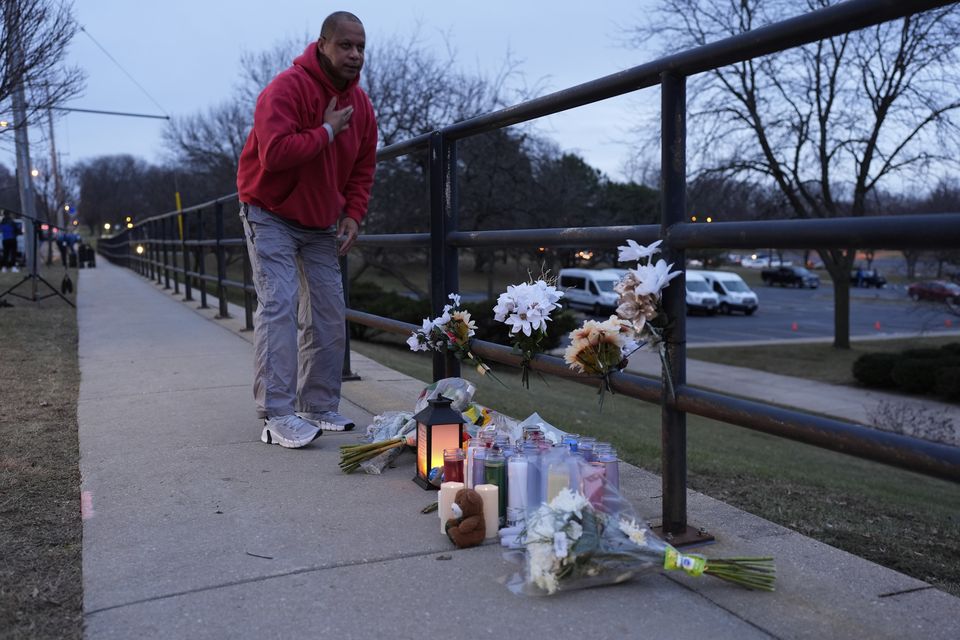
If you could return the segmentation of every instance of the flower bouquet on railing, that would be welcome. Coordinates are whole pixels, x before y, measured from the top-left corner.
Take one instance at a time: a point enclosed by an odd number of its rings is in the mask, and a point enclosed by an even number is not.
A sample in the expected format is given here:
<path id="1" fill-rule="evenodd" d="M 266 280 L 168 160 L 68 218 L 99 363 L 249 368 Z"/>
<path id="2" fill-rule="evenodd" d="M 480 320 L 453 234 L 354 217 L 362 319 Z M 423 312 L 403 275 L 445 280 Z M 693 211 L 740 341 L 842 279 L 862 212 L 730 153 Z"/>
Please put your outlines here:
<path id="1" fill-rule="evenodd" d="M 648 246 L 640 245 L 632 240 L 627 240 L 628 245 L 618 247 L 620 262 L 638 261 L 637 267 L 629 270 L 613 288 L 619 295 L 617 313 L 604 322 L 589 320 L 569 334 L 570 344 L 565 352 L 565 361 L 573 370 L 601 377 L 601 384 L 599 390 L 601 408 L 605 391 L 612 391 L 609 375 L 626 367 L 628 355 L 641 348 L 657 348 L 663 363 L 666 355 L 662 332 L 667 320 L 661 308 L 661 293 L 671 280 L 682 273 L 669 270 L 674 266 L 661 259 L 653 264 L 652 258 L 662 241 L 657 241 Z M 666 382 L 670 396 L 674 395 L 672 381 L 668 372 Z"/>
<path id="2" fill-rule="evenodd" d="M 494 319 L 510 327 L 509 335 L 512 343 L 513 353 L 521 356 L 521 379 L 523 387 L 529 390 L 529 381 L 530 365 L 534 356 L 543 351 L 542 344 L 547 335 L 547 324 L 553 311 L 560 308 L 558 301 L 563 295 L 554 285 L 542 277 L 535 281 L 531 280 L 517 285 L 509 285 L 505 293 L 501 293 L 494 308 Z"/>
<path id="3" fill-rule="evenodd" d="M 449 352 L 459 360 L 473 367 L 482 375 L 490 374 L 493 379 L 499 381 L 490 371 L 490 367 L 483 363 L 481 359 L 473 353 L 470 347 L 470 338 L 475 334 L 476 326 L 472 320 L 469 312 L 460 308 L 460 295 L 450 293 L 449 298 L 453 304 L 445 305 L 440 316 L 433 319 L 423 319 L 422 327 L 413 332 L 406 342 L 412 351 L 435 351 L 441 353 Z"/>
<path id="4" fill-rule="evenodd" d="M 630 509 L 610 512 L 597 508 L 581 493 L 565 488 L 550 502 L 529 513 L 525 530 L 521 535 L 525 550 L 523 575 L 515 575 L 508 585 L 515 593 L 529 595 L 549 595 L 563 591 L 624 582 L 639 574 L 663 570 L 681 570 L 691 576 L 709 575 L 754 590 L 773 591 L 775 578 L 773 559 L 769 557 L 712 559 L 696 554 L 684 554 L 657 537 L 633 517 Z"/>
<path id="5" fill-rule="evenodd" d="M 669 271 L 674 264 L 668 264 L 661 258 L 654 264 L 652 256 L 659 252 L 659 240 L 646 247 L 628 238 L 627 245 L 618 247 L 620 262 L 637 261 L 637 266 L 629 271 L 613 289 L 619 294 L 617 316 L 629 323 L 629 332 L 632 338 L 638 342 L 640 347 L 656 348 L 664 365 L 667 386 L 670 397 L 674 395 L 672 381 L 666 366 L 666 355 L 663 331 L 667 321 L 661 305 L 662 290 L 668 286 L 670 281 L 682 273 L 678 271 Z"/>
<path id="6" fill-rule="evenodd" d="M 608 320 L 601 322 L 590 319 L 569 334 L 570 342 L 564 353 L 564 360 L 573 369 L 579 372 L 599 376 L 601 383 L 598 391 L 602 408 L 605 392 L 612 392 L 610 375 L 626 366 L 627 356 L 638 347 L 632 337 L 629 323 L 616 316 L 611 316 Z"/>

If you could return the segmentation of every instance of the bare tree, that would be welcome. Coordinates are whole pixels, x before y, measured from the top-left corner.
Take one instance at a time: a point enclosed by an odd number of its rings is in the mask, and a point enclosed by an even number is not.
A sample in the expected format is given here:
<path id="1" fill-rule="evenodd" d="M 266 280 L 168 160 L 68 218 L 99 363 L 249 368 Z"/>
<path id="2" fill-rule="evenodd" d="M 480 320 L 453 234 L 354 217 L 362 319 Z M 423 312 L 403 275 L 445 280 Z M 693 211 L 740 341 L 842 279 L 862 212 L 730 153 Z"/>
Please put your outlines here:
<path id="1" fill-rule="evenodd" d="M 0 126 L 0 143 L 13 137 L 4 135 L 16 127 L 32 123 L 48 109 L 76 96 L 83 88 L 84 75 L 79 69 L 65 64 L 68 47 L 79 27 L 74 20 L 71 3 L 49 0 L 0 0 L 3 15 L 0 24 L 0 113 L 11 113 L 10 102 L 16 87 L 23 85 L 27 102 L 26 122 L 13 122 L 11 126 Z"/>
<path id="2" fill-rule="evenodd" d="M 723 68 L 694 78 L 690 92 L 691 129 L 698 133 L 692 173 L 717 173 L 767 181 L 782 193 L 789 217 L 820 218 L 869 214 L 872 193 L 895 178 L 926 177 L 932 162 L 954 163 L 959 137 L 955 119 L 960 103 L 956 93 L 959 10 L 947 7 Z M 633 32 L 637 39 L 658 35 L 674 50 L 704 44 L 792 16 L 799 6 L 811 11 L 835 4 L 838 0 L 805 0 L 802 4 L 788 0 L 660 0 L 661 21 L 655 15 L 650 26 Z M 834 347 L 849 348 L 849 275 L 858 247 L 817 250 L 834 283 L 835 325 Z"/>

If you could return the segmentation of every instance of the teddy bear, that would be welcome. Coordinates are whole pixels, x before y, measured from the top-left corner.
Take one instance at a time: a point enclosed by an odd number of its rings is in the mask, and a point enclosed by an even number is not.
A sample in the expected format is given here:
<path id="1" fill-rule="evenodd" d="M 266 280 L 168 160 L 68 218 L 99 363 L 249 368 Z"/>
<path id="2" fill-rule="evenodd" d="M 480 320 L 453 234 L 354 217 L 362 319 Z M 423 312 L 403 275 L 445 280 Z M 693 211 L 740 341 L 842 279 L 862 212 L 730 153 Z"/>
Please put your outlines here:
<path id="1" fill-rule="evenodd" d="M 486 534 L 483 513 L 483 504 L 481 496 L 474 490 L 465 488 L 458 491 L 451 507 L 454 517 L 447 521 L 445 527 L 447 535 L 458 548 L 466 548 L 479 545 L 484 539 Z"/>

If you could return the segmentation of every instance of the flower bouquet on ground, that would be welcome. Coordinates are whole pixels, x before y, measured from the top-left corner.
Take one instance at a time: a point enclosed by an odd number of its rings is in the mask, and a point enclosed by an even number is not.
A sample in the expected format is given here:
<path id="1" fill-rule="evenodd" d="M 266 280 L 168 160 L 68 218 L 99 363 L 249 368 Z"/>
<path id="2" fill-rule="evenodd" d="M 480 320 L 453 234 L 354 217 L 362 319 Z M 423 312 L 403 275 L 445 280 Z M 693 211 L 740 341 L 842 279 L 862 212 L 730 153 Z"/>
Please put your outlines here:
<path id="1" fill-rule="evenodd" d="M 351 473 L 359 468 L 369 474 L 380 474 L 384 468 L 399 456 L 404 446 L 416 447 L 416 422 L 412 417 L 427 406 L 429 400 L 441 395 L 451 400 L 451 408 L 464 414 L 465 419 L 473 424 L 481 424 L 489 417 L 489 411 L 472 402 L 476 387 L 467 380 L 455 377 L 442 379 L 426 386 L 419 395 L 413 412 L 393 411 L 375 416 L 372 424 L 367 427 L 364 442 L 340 446 L 341 457 L 339 465 L 343 473 Z"/>
<path id="2" fill-rule="evenodd" d="M 339 464 L 341 471 L 349 474 L 361 467 L 367 473 L 378 474 L 400 454 L 403 446 L 407 445 L 412 447 L 416 446 L 416 421 L 412 419 L 413 414 L 405 412 L 388 412 L 374 417 L 374 422 L 368 428 L 368 442 L 340 446 L 341 458 Z"/>
<path id="3" fill-rule="evenodd" d="M 509 333 L 514 353 L 521 356 L 522 385 L 529 390 L 530 363 L 535 355 L 542 352 L 542 343 L 547 334 L 547 323 L 550 319 L 551 312 L 560 308 L 558 301 L 564 295 L 552 284 L 542 277 L 534 281 L 508 286 L 505 293 L 501 293 L 493 310 L 495 319 L 509 326 Z"/>
<path id="4" fill-rule="evenodd" d="M 460 308 L 460 295 L 450 293 L 449 298 L 453 303 L 445 305 L 440 316 L 433 319 L 423 319 L 422 326 L 413 332 L 406 342 L 412 351 L 431 351 L 452 353 L 457 359 L 473 367 L 483 376 L 490 372 L 490 368 L 470 350 L 470 338 L 475 334 L 476 326 L 472 320 L 469 312 Z M 497 379 L 491 372 L 491 378 Z"/>
<path id="5" fill-rule="evenodd" d="M 583 494 L 564 487 L 550 502 L 529 513 L 525 530 L 521 536 L 525 548 L 524 575 L 515 575 L 508 585 L 515 593 L 527 595 L 550 595 L 563 591 L 624 582 L 639 574 L 663 570 L 681 570 L 691 576 L 709 575 L 754 590 L 773 591 L 775 575 L 772 557 L 712 559 L 696 554 L 684 554 L 655 536 L 626 510 L 609 512 L 592 504 Z"/>

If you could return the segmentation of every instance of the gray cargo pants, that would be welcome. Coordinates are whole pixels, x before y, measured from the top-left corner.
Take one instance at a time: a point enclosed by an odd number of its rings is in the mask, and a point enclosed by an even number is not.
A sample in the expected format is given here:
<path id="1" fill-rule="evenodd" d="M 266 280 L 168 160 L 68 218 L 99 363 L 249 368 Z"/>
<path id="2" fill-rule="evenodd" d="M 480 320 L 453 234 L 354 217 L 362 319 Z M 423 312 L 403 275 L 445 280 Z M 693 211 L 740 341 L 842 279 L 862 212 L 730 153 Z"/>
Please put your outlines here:
<path id="1" fill-rule="evenodd" d="M 317 412 L 338 411 L 345 344 L 345 310 L 335 227 L 319 230 L 298 229 L 284 223 L 276 216 L 256 206 L 242 203 L 241 212 L 258 300 L 254 321 L 255 374 L 253 388 L 258 416 L 262 418 L 292 414 L 296 411 Z"/>

